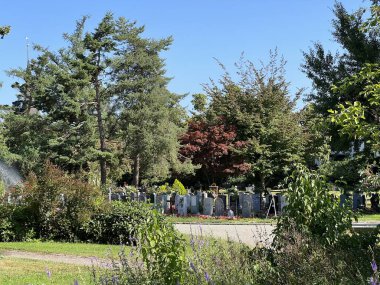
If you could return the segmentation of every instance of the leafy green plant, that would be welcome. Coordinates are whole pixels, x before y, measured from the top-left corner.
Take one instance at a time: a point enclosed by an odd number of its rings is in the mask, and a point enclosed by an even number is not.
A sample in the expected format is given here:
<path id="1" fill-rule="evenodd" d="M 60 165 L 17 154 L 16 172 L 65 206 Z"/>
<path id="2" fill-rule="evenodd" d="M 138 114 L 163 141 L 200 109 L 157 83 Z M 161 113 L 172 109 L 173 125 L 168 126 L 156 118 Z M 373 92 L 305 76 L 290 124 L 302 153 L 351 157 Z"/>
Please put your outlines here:
<path id="1" fill-rule="evenodd" d="M 22 204 L 24 209 L 20 208 L 19 211 L 26 212 L 25 219 L 32 216 L 35 222 L 33 228 L 39 238 L 58 240 L 77 240 L 82 224 L 89 219 L 92 213 L 98 206 L 103 198 L 99 189 L 84 182 L 66 173 L 50 163 L 47 163 L 42 174 L 38 176 L 32 174 L 27 178 L 26 182 L 16 195 L 22 195 Z M 21 212 L 20 223 L 23 216 Z"/>
<path id="2" fill-rule="evenodd" d="M 325 177 L 314 171 L 309 171 L 304 167 L 300 166 L 289 178 L 287 197 L 288 204 L 285 208 L 285 212 L 280 218 L 275 232 L 277 241 L 281 240 L 281 234 L 294 224 L 297 231 L 308 233 L 322 241 L 322 243 L 331 245 L 337 243 L 342 237 L 347 237 L 352 228 L 352 218 L 357 219 L 347 202 L 341 207 L 337 198 L 329 194 L 329 191 L 333 190 L 333 186 L 326 181 Z"/>
<path id="3" fill-rule="evenodd" d="M 93 214 L 90 220 L 83 225 L 83 239 L 97 243 L 116 244 L 131 244 L 137 237 L 138 228 L 143 224 L 144 224 L 151 212 L 149 206 L 146 204 L 133 201 L 121 202 L 115 201 L 110 204 L 106 203 Z"/>
<path id="4" fill-rule="evenodd" d="M 182 183 L 177 179 L 175 179 L 175 181 L 173 183 L 172 187 L 173 191 L 174 191 L 180 195 L 186 195 L 187 193 L 187 191 Z"/>
<path id="5" fill-rule="evenodd" d="M 148 272 L 152 279 L 157 281 L 159 280 L 163 283 L 156 283 L 170 285 L 181 284 L 183 280 L 186 262 L 185 255 L 185 241 L 174 228 L 172 224 L 163 221 L 157 211 L 153 210 L 152 214 L 140 230 L 139 241 L 141 248 L 142 259 L 146 265 Z"/>

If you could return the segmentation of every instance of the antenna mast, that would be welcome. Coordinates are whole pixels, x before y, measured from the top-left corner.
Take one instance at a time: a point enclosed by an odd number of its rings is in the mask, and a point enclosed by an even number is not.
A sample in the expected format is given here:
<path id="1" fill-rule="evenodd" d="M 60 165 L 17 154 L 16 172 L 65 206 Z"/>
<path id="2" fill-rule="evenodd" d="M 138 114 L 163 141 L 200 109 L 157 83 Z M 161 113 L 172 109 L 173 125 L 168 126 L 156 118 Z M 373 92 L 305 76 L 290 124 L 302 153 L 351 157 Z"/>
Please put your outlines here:
<path id="1" fill-rule="evenodd" d="M 27 37 L 25 38 L 26 42 L 26 48 L 27 62 L 27 69 L 29 66 L 29 38 Z"/>

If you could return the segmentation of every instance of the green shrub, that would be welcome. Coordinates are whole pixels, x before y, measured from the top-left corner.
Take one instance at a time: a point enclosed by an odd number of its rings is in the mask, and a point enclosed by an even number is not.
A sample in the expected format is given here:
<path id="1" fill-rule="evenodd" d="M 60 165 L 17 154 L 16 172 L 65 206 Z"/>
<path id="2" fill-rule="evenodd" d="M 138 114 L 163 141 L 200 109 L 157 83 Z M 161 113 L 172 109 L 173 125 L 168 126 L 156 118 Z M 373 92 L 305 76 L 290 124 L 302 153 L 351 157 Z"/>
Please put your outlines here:
<path id="1" fill-rule="evenodd" d="M 102 199 L 100 190 L 72 176 L 67 174 L 54 165 L 47 163 L 43 173 L 39 176 L 29 175 L 20 194 L 23 196 L 22 204 L 25 208 L 24 210 L 35 218 L 34 229 L 38 238 L 57 240 L 61 240 L 72 241 L 78 238 L 82 224 L 87 221 Z"/>
<path id="2" fill-rule="evenodd" d="M 148 219 L 139 232 L 139 243 L 141 247 L 141 251 L 142 259 L 146 266 L 150 280 L 154 280 L 160 284 L 174 285 L 183 283 L 186 262 L 185 261 L 185 241 L 174 228 L 173 225 L 163 221 L 161 217 L 155 209 L 152 214 Z"/>
<path id="3" fill-rule="evenodd" d="M 179 194 L 180 195 L 186 195 L 187 193 L 187 191 L 184 186 L 179 180 L 175 179 L 175 181 L 173 183 L 172 187 L 173 191 Z"/>
<path id="4" fill-rule="evenodd" d="M 123 202 L 116 201 L 111 203 L 105 203 L 103 207 L 98 209 L 98 211 L 92 215 L 91 219 L 83 225 L 83 238 L 89 241 L 98 243 L 115 244 L 130 244 L 136 237 L 138 228 L 146 221 L 151 214 L 151 210 L 147 204 L 133 201 Z"/>
<path id="5" fill-rule="evenodd" d="M 331 245 L 337 243 L 340 239 L 348 237 L 350 232 L 352 232 L 352 219 L 357 217 L 347 202 L 344 206 L 340 206 L 336 197 L 329 194 L 332 189 L 332 185 L 327 182 L 324 177 L 315 172 L 306 169 L 301 167 L 291 175 L 287 193 L 287 200 L 288 204 L 285 208 L 285 212 L 279 219 L 275 232 L 277 242 L 281 237 L 282 232 L 287 231 L 291 226 L 295 226 L 297 231 L 310 234 L 314 237 L 320 239 L 322 243 Z"/>

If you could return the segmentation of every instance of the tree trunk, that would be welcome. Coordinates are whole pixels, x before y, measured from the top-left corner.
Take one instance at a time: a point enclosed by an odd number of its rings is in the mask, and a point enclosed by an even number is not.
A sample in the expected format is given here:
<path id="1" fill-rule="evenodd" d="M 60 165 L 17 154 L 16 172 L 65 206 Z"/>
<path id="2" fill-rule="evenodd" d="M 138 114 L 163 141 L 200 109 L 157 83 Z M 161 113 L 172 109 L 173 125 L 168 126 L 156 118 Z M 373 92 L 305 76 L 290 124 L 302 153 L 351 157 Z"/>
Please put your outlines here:
<path id="1" fill-rule="evenodd" d="M 100 87 L 99 79 L 99 75 L 98 73 L 95 77 L 95 86 L 96 100 L 97 122 L 99 134 L 100 150 L 102 153 L 106 151 L 105 135 L 102 116 L 101 108 Z M 103 186 L 106 185 L 106 177 L 107 173 L 106 166 L 106 160 L 102 155 L 99 160 L 100 164 L 101 185 Z M 100 53 L 98 53 L 98 59 L 97 64 L 99 67 L 100 63 Z"/>
<path id="2" fill-rule="evenodd" d="M 266 188 L 265 180 L 265 176 L 264 175 L 260 175 L 260 180 L 262 191 L 263 192 L 265 192 Z"/>
<path id="3" fill-rule="evenodd" d="M 140 171 L 140 156 L 141 155 L 137 154 L 134 160 L 134 164 L 133 181 L 133 185 L 137 188 L 139 187 Z"/>

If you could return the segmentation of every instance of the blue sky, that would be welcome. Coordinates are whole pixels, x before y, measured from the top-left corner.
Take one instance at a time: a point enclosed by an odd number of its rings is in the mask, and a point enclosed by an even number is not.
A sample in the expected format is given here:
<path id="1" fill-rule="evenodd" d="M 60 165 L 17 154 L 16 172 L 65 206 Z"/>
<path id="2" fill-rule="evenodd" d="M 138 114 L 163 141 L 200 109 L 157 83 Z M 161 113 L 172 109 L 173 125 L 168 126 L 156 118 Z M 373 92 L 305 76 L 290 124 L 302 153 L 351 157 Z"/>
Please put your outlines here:
<path id="1" fill-rule="evenodd" d="M 0 79 L 3 83 L 3 87 L 0 91 L 0 104 L 10 104 L 15 98 L 15 91 L 10 86 L 14 79 L 6 77 L 5 70 L 26 65 L 26 49 L 25 36 L 29 38 L 31 43 L 36 43 L 54 50 L 65 45 L 61 35 L 65 32 L 73 32 L 75 25 L 75 21 L 85 15 L 91 16 L 88 25 L 89 30 L 98 23 L 107 11 L 111 11 L 117 16 L 123 16 L 146 27 L 145 36 L 153 38 L 173 36 L 174 41 L 169 51 L 162 54 L 166 61 L 167 75 L 173 78 L 169 86 L 170 91 L 182 94 L 187 93 L 192 94 L 202 92 L 201 84 L 209 82 L 209 78 L 217 79 L 222 73 L 214 58 L 224 63 L 229 70 L 233 71 L 233 63 L 239 59 L 241 52 L 245 53 L 246 58 L 255 62 L 268 60 L 269 50 L 277 47 L 279 52 L 287 60 L 286 75 L 291 84 L 292 91 L 302 87 L 311 88 L 310 82 L 300 70 L 300 65 L 303 61 L 302 52 L 308 49 L 314 42 L 319 41 L 326 47 L 334 51 L 338 48 L 331 36 L 331 21 L 333 17 L 332 8 L 335 3 L 331 0 L 211 0 L 101 0 L 29 1 L 14 0 L 1 2 L 0 25 L 12 25 L 12 33 L 0 42 Z M 343 4 L 350 12 L 362 6 L 368 6 L 368 1 L 364 3 L 360 0 L 343 0 Z M 182 102 L 184 106 L 190 107 L 190 96 Z M 36 54 L 30 51 L 31 58 Z"/>

